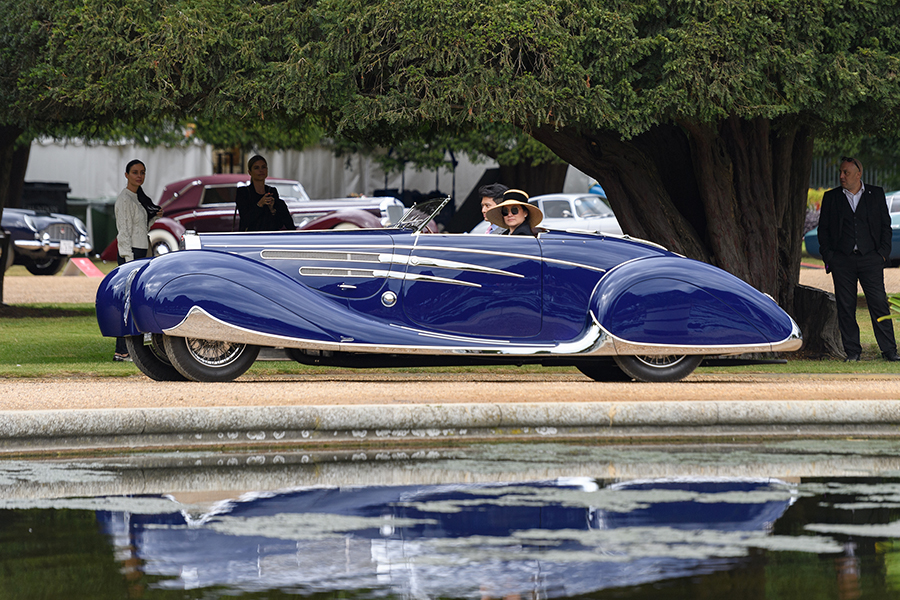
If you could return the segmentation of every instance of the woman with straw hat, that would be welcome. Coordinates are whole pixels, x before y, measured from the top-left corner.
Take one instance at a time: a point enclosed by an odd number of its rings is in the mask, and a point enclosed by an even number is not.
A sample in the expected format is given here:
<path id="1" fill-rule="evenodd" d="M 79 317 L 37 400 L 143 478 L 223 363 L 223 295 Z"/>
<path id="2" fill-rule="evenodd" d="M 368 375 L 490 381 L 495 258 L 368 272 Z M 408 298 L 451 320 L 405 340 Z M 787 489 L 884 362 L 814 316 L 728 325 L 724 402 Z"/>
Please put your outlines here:
<path id="1" fill-rule="evenodd" d="M 507 229 L 506 235 L 527 235 L 536 236 L 534 229 L 543 220 L 543 215 L 540 209 L 536 206 L 527 203 L 529 195 L 522 190 L 510 189 L 503 193 L 502 202 L 491 208 L 486 213 L 487 219 L 493 224 Z"/>

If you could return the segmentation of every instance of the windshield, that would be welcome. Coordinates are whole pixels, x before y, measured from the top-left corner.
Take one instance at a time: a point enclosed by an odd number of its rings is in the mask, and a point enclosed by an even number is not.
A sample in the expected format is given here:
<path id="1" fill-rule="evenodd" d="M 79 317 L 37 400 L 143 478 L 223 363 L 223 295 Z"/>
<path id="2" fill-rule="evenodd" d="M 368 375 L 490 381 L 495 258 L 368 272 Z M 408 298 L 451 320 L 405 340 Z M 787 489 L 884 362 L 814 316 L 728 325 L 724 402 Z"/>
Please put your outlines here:
<path id="1" fill-rule="evenodd" d="M 396 228 L 411 230 L 418 232 L 423 230 L 437 215 L 440 211 L 451 199 L 447 196 L 415 204 L 410 208 L 406 212 L 403 216 L 396 224 Z"/>
<path id="2" fill-rule="evenodd" d="M 598 197 L 586 196 L 577 198 L 574 202 L 576 213 L 578 217 L 583 218 L 609 216 L 614 212 Z"/>

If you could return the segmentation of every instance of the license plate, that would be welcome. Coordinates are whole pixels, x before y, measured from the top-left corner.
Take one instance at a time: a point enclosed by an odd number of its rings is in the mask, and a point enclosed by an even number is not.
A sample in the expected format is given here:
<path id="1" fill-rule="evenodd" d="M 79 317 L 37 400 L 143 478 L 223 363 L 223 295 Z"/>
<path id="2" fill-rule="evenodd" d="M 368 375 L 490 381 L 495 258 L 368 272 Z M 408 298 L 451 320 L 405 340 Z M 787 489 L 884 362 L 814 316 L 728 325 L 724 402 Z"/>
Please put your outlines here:
<path id="1" fill-rule="evenodd" d="M 60 246 L 59 250 L 60 254 L 65 255 L 74 255 L 74 241 L 70 240 L 60 240 Z"/>

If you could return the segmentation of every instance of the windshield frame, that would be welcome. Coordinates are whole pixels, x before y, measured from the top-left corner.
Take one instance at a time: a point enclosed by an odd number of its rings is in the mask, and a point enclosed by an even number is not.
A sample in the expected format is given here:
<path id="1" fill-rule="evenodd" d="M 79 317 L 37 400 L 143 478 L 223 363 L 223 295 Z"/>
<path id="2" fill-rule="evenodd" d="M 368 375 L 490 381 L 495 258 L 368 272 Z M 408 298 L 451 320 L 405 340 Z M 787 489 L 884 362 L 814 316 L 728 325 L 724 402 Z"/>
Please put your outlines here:
<path id="1" fill-rule="evenodd" d="M 451 199 L 449 195 L 438 198 L 430 199 L 424 202 L 416 203 L 406 211 L 398 222 L 393 226 L 399 229 L 410 230 L 414 233 L 419 233 L 425 229 L 435 218 Z"/>

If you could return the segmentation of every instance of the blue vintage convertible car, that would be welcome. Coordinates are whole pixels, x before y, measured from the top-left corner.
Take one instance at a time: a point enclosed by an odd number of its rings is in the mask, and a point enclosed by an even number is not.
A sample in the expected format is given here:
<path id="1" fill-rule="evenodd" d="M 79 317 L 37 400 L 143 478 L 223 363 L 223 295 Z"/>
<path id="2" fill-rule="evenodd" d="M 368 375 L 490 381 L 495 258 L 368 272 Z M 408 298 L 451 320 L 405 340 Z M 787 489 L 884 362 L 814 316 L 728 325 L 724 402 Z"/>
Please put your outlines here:
<path id="1" fill-rule="evenodd" d="M 109 273 L 97 292 L 97 316 L 103 336 L 126 336 L 130 354 L 141 371 L 155 380 L 229 381 L 241 375 L 253 364 L 261 347 L 283 347 L 294 360 L 307 364 L 353 367 L 520 364 L 570 365 L 596 380 L 676 381 L 688 376 L 706 356 L 798 350 L 802 342 L 798 325 L 768 296 L 718 268 L 676 255 L 654 244 L 621 236 L 542 230 L 537 237 L 435 233 L 432 220 L 447 198 L 414 206 L 393 228 L 373 230 L 187 234 L 184 241 L 186 251 L 128 263 Z"/>

